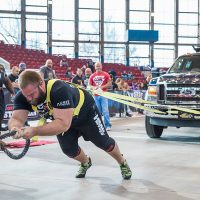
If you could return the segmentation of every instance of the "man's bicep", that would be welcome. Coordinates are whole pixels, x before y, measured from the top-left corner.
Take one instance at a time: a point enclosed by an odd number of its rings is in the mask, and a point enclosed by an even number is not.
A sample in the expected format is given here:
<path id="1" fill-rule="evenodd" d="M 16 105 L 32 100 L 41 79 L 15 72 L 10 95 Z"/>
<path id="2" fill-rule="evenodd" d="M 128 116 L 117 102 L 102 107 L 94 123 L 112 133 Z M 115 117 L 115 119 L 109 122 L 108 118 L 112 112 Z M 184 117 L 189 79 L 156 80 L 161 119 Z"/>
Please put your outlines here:
<path id="1" fill-rule="evenodd" d="M 57 119 L 61 120 L 61 123 L 65 126 L 67 127 L 70 126 L 72 121 L 74 109 L 72 108 L 63 109 L 53 108 L 53 116 L 55 120 Z"/>

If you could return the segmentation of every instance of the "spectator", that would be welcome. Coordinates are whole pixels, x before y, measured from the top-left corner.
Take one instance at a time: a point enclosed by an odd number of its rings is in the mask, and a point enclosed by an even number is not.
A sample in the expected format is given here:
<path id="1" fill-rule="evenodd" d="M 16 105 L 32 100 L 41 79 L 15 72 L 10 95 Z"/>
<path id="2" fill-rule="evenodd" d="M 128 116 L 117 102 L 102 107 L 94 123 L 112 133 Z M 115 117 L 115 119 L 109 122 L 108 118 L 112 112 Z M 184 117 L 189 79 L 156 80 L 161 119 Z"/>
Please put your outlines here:
<path id="1" fill-rule="evenodd" d="M 76 75 L 72 80 L 72 83 L 79 84 L 77 85 L 83 86 L 83 82 L 82 73 L 83 73 L 81 69 L 79 68 L 77 68 Z"/>
<path id="2" fill-rule="evenodd" d="M 150 73 L 146 78 L 147 84 L 149 84 L 149 83 L 152 78 L 152 74 Z"/>
<path id="3" fill-rule="evenodd" d="M 134 77 L 131 71 L 129 71 L 127 75 L 128 76 L 128 80 L 132 80 Z"/>
<path id="4" fill-rule="evenodd" d="M 74 74 L 73 74 L 70 66 L 68 66 L 66 72 L 65 76 L 70 82 L 71 80 L 74 76 Z"/>
<path id="5" fill-rule="evenodd" d="M 22 71 L 23 72 L 26 68 L 26 64 L 23 62 L 22 61 L 19 65 L 19 73 L 20 75 Z"/>
<path id="6" fill-rule="evenodd" d="M 148 82 L 144 81 L 140 83 L 139 88 L 141 90 L 147 90 L 147 83 Z"/>
<path id="7" fill-rule="evenodd" d="M 124 91 L 126 91 L 130 89 L 130 88 L 127 82 L 125 82 L 122 78 L 118 78 L 116 81 L 117 86 L 118 84 L 118 89 Z"/>
<path id="8" fill-rule="evenodd" d="M 116 81 L 118 86 L 118 89 L 121 90 L 123 95 L 128 95 L 128 90 L 130 90 L 130 88 L 127 82 L 125 82 L 122 78 L 118 78 Z M 128 105 L 124 105 L 124 111 L 126 116 L 131 117 L 132 117 L 132 114 L 130 113 L 130 109 Z"/>
<path id="9" fill-rule="evenodd" d="M 134 90 L 139 90 L 139 87 L 136 81 L 133 81 L 132 84 L 131 89 Z"/>
<path id="10" fill-rule="evenodd" d="M 45 65 L 40 68 L 40 73 L 43 79 L 46 80 L 55 79 L 56 77 L 55 72 L 53 70 L 53 63 L 51 59 L 47 59 Z"/>
<path id="11" fill-rule="evenodd" d="M 70 66 L 69 65 L 67 61 L 67 57 L 64 55 L 62 55 L 62 57 L 60 61 L 60 67 L 66 68 Z"/>
<path id="12" fill-rule="evenodd" d="M 85 74 L 83 78 L 83 84 L 85 88 L 87 88 L 90 76 L 91 76 L 92 72 L 90 68 L 86 68 L 85 70 Z"/>
<path id="13" fill-rule="evenodd" d="M 118 86 L 115 82 L 115 80 L 112 74 L 110 74 L 110 77 L 112 81 L 112 84 L 110 88 L 108 89 L 112 91 L 119 89 L 118 88 Z"/>
<path id="14" fill-rule="evenodd" d="M 86 68 L 90 68 L 93 74 L 95 71 L 95 69 L 94 64 L 92 60 L 93 59 L 89 59 L 87 63 Z"/>
<path id="15" fill-rule="evenodd" d="M 102 65 L 100 62 L 96 62 L 95 64 L 95 68 L 96 72 L 91 75 L 89 81 L 89 86 L 94 89 L 99 89 L 105 91 L 111 86 L 112 82 L 109 74 L 106 72 L 102 70 Z M 104 123 L 107 131 L 109 131 L 111 130 L 111 126 L 109 113 L 108 106 L 108 101 L 106 98 L 95 94 L 94 99 L 95 97 L 95 101 L 100 112 L 103 115 L 104 119 Z"/>
<path id="16" fill-rule="evenodd" d="M 116 71 L 115 73 L 114 69 L 112 69 L 108 72 L 111 76 L 112 75 L 113 80 L 115 83 L 116 77 Z"/>
<path id="17" fill-rule="evenodd" d="M 19 91 L 18 78 L 20 70 L 19 67 L 15 66 L 13 66 L 11 70 L 11 72 L 8 76 L 8 77 L 10 80 L 14 89 L 15 93 L 15 94 Z"/>
<path id="18" fill-rule="evenodd" d="M 125 80 L 128 80 L 128 75 L 126 71 L 127 70 L 124 70 L 121 75 L 121 78 Z"/>

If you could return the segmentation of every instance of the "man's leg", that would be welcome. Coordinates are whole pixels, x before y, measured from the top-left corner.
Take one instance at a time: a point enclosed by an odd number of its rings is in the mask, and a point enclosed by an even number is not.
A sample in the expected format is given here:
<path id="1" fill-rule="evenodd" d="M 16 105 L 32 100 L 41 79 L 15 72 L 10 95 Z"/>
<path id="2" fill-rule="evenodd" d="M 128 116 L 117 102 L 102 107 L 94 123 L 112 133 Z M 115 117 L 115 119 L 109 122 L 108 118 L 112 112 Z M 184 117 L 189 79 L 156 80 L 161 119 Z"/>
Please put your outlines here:
<path id="1" fill-rule="evenodd" d="M 82 127 L 83 133 L 84 136 L 88 138 L 91 142 L 101 149 L 105 151 L 110 155 L 117 161 L 120 166 L 121 171 L 123 179 L 130 179 L 132 175 L 132 174 L 131 170 L 123 156 L 119 149 L 118 145 L 117 144 L 114 139 L 110 137 L 104 127 L 102 119 L 97 109 L 98 108 L 93 107 L 93 111 L 92 109 L 88 116 L 88 121 L 87 125 L 84 126 L 86 127 Z"/>
<path id="2" fill-rule="evenodd" d="M 80 147 L 78 144 L 78 139 L 79 135 L 78 130 L 77 130 L 70 128 L 68 131 L 63 134 L 56 135 L 59 142 L 61 148 L 64 154 L 65 154 L 69 157 L 80 162 L 80 167 L 77 174 L 76 173 L 76 178 L 84 178 L 86 174 L 87 171 L 91 166 L 92 165 L 91 160 L 84 152 Z"/>
<path id="3" fill-rule="evenodd" d="M 120 166 L 120 168 L 123 179 L 128 180 L 131 178 L 132 174 L 132 172 L 127 162 L 121 153 L 118 146 L 116 142 L 115 141 L 115 145 L 112 151 L 107 151 L 107 153 L 113 157 L 118 163 Z"/>
<path id="4" fill-rule="evenodd" d="M 121 153 L 118 146 L 116 142 L 115 141 L 115 145 L 112 151 L 108 152 L 108 154 L 112 156 L 118 163 L 119 164 L 121 164 L 125 162 L 125 159 Z"/>
<path id="5" fill-rule="evenodd" d="M 74 159 L 80 162 L 81 163 L 78 171 L 76 175 L 76 178 L 84 178 L 88 169 L 92 166 L 91 158 L 86 155 L 82 149 L 80 149 L 80 151 L 79 155 L 73 158 Z"/>
<path id="6" fill-rule="evenodd" d="M 94 96 L 95 102 L 98 109 L 100 113 L 101 115 L 102 113 L 102 108 L 100 100 L 101 100 L 100 97 L 101 96 Z"/>
<path id="7" fill-rule="evenodd" d="M 108 101 L 105 97 L 101 97 L 101 102 L 102 112 L 104 119 L 104 123 L 107 130 L 110 130 L 111 126 L 109 112 L 108 105 Z"/>
<path id="8" fill-rule="evenodd" d="M 80 151 L 79 155 L 78 155 L 75 157 L 72 158 L 80 162 L 81 163 L 88 163 L 89 162 L 89 158 L 81 148 L 80 147 Z"/>

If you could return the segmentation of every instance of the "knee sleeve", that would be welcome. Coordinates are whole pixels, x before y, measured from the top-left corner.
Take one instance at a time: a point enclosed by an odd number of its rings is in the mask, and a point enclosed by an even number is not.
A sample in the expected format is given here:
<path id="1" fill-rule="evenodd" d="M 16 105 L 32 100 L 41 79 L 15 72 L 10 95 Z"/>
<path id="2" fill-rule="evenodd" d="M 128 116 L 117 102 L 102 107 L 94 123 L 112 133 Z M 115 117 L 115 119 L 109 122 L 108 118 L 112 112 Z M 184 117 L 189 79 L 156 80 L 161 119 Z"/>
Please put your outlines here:
<path id="1" fill-rule="evenodd" d="M 114 149 L 115 145 L 115 140 L 113 138 L 109 137 L 105 142 L 97 145 L 97 146 L 107 152 L 110 152 Z"/>
<path id="2" fill-rule="evenodd" d="M 71 158 L 73 158 L 79 155 L 81 150 L 82 149 L 78 146 L 77 148 L 73 148 L 75 147 L 71 148 L 61 147 L 62 150 L 64 154 Z"/>

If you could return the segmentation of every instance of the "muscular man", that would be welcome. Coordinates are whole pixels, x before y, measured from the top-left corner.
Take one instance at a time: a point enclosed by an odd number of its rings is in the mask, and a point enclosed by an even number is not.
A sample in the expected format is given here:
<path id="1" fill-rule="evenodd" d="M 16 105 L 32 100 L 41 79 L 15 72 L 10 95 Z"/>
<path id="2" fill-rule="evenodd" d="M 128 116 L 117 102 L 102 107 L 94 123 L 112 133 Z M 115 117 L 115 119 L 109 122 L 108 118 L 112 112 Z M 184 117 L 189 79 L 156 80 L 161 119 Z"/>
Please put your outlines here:
<path id="1" fill-rule="evenodd" d="M 40 136 L 47 136 L 56 135 L 62 150 L 66 155 L 80 162 L 81 164 L 78 172 L 76 175 L 77 178 L 84 178 L 88 169 L 92 165 L 90 157 L 86 156 L 82 148 L 79 146 L 78 141 L 79 136 L 83 136 L 84 139 L 90 141 L 109 154 L 119 163 L 123 179 L 130 179 L 132 174 L 132 173 L 125 159 L 121 153 L 116 142 L 107 134 L 100 115 L 96 106 L 93 98 L 90 93 L 69 83 L 59 80 L 55 80 L 44 81 L 38 73 L 34 71 L 26 70 L 19 76 L 19 84 L 21 91 L 16 96 L 14 102 L 14 110 L 11 118 L 9 121 L 9 129 L 17 131 L 15 138 L 21 138 L 19 137 L 30 138 L 37 135 Z M 36 110 L 44 117 L 53 119 L 52 121 L 46 124 L 36 127 L 22 127 L 27 117 L 29 112 L 33 110 Z"/>

